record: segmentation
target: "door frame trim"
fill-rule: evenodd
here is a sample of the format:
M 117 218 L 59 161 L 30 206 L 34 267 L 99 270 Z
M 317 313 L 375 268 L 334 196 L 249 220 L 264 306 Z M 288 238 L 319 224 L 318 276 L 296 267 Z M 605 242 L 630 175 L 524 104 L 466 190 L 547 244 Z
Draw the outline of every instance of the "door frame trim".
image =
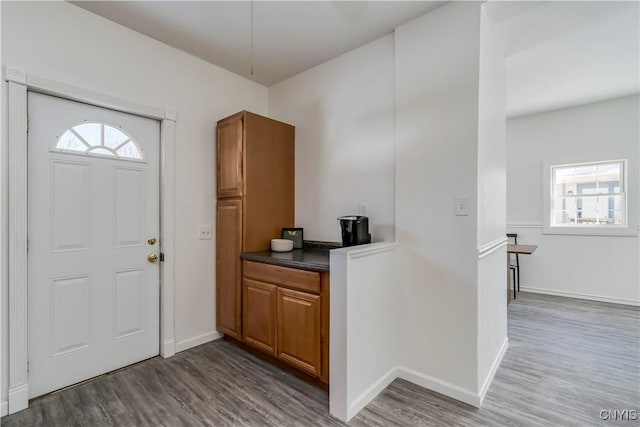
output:
M 28 408 L 28 341 L 27 252 L 27 138 L 28 124 L 27 91 L 44 94 L 158 120 L 160 125 L 160 249 L 165 259 L 160 265 L 160 355 L 165 358 L 173 356 L 175 352 L 174 285 L 175 273 L 174 257 L 175 236 L 174 232 L 175 182 L 175 133 L 176 111 L 171 108 L 145 105 L 37 76 L 15 67 L 6 67 L 5 79 L 8 83 L 8 155 L 9 167 L 8 194 L 9 256 L 8 339 L 9 348 L 8 359 L 9 386 L 8 395 L 8 414 Z

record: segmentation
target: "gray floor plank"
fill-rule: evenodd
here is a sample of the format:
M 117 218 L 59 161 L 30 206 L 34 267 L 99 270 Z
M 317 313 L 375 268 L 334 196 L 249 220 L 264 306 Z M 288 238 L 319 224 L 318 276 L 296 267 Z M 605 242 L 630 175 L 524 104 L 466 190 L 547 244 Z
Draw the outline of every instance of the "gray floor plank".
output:
M 509 306 L 509 348 L 480 410 L 402 380 L 396 380 L 350 422 L 350 426 L 504 426 L 543 426 L 640 425 L 637 420 L 607 421 L 600 419 L 599 410 L 640 410 L 640 308 L 534 294 L 521 293 Z M 328 397 L 326 393 L 224 341 L 217 341 L 180 353 L 169 359 L 155 358 L 84 384 L 35 400 L 27 410 L 1 419 L 3 426 L 338 426 L 343 424 L 328 414 Z

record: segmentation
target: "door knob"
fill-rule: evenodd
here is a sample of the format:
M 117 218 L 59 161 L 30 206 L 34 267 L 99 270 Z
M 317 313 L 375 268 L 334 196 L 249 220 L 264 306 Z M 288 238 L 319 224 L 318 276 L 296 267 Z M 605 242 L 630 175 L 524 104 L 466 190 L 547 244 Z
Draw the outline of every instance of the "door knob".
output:
M 156 243 L 157 239 L 154 237 L 152 237 L 147 240 L 149 245 L 154 245 Z
M 148 255 L 147 260 L 152 263 L 154 263 L 158 261 L 158 256 L 154 253 L 152 253 Z

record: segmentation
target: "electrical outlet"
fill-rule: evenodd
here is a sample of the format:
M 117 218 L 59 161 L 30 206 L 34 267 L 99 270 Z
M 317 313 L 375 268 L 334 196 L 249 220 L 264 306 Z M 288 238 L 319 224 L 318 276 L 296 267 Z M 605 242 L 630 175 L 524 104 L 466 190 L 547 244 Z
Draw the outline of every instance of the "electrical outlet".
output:
M 468 196 L 456 196 L 455 199 L 455 215 L 458 216 L 467 216 L 469 215 L 468 206 L 469 201 L 468 200 Z
M 198 238 L 201 240 L 210 240 L 212 237 L 212 227 L 210 226 L 201 226 L 199 229 Z

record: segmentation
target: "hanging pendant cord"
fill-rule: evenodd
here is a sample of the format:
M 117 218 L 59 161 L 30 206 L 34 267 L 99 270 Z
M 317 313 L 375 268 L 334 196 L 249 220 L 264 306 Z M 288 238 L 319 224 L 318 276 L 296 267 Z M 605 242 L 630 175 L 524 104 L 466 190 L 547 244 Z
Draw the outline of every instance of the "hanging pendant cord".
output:
M 251 9 L 250 42 L 250 72 L 253 77 L 254 74 L 254 2 L 255 1 L 251 0 Z

